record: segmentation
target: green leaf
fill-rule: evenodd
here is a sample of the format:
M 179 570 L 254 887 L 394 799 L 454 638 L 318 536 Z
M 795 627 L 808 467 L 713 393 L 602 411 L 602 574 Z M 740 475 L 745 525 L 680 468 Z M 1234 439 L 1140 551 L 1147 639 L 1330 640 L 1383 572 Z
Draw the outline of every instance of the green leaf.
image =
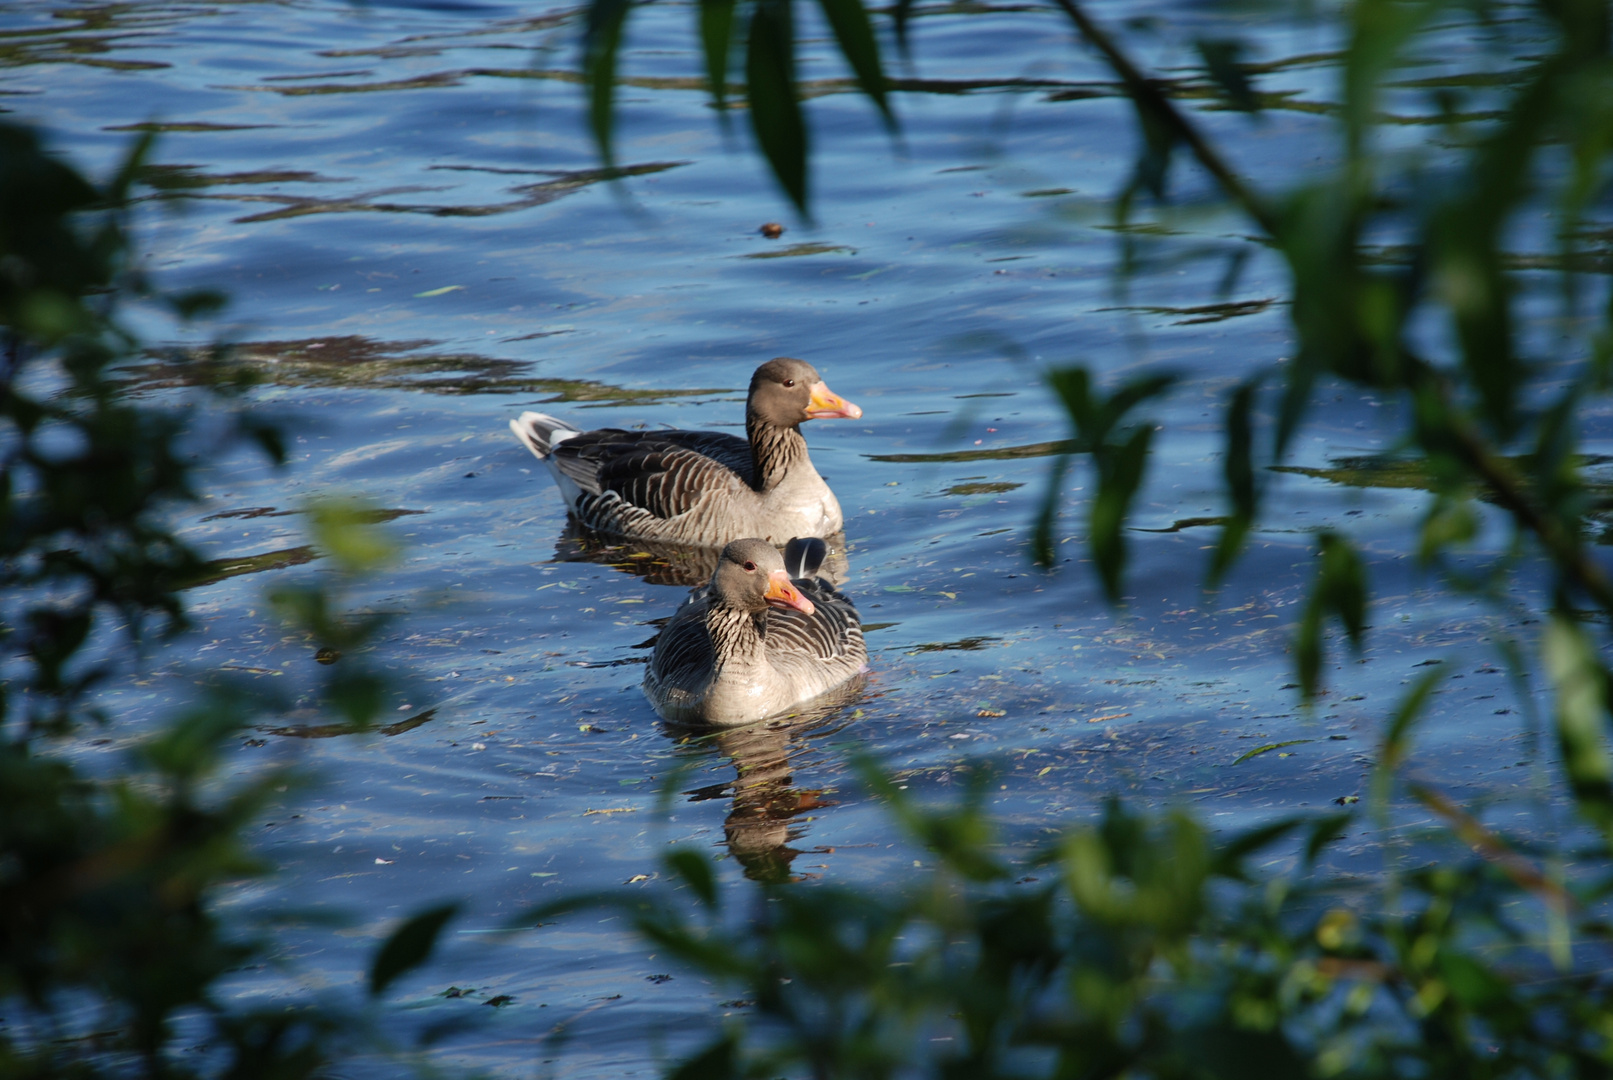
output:
M 709 907 L 715 905 L 717 898 L 716 882 L 710 860 L 700 852 L 689 848 L 680 848 L 668 854 L 665 859 L 668 869 L 689 884 L 703 903 Z
M 790 0 L 758 0 L 751 18 L 746 65 L 751 124 L 757 140 L 778 182 L 802 214 L 807 214 L 807 130 L 796 92 L 793 23 Z
M 211 703 L 186 714 L 156 737 L 144 743 L 141 749 L 142 757 L 167 776 L 179 779 L 201 778 L 216 767 L 222 744 L 245 725 L 255 704 L 244 695 L 236 696 L 219 691 Z
M 734 41 L 734 32 L 736 0 L 701 0 L 699 10 L 700 32 L 709 90 L 722 118 L 726 121 L 726 110 L 728 67 Z
M 1253 444 L 1251 414 L 1259 381 L 1259 376 L 1239 385 L 1233 396 L 1227 415 L 1227 438 L 1223 469 L 1232 511 L 1223 529 L 1219 543 L 1212 559 L 1208 582 L 1212 586 L 1219 584 L 1235 559 L 1257 513 L 1257 491 L 1253 467 Z
M 1119 603 L 1122 579 L 1127 556 L 1123 536 L 1124 523 L 1131 503 L 1143 476 L 1154 430 L 1150 425 L 1134 429 L 1126 443 L 1104 451 L 1107 468 L 1100 468 L 1099 488 L 1092 502 L 1090 538 L 1094 562 L 1110 603 Z
M 308 512 L 311 534 L 317 545 L 348 572 L 363 572 L 388 564 L 397 554 L 397 547 L 376 526 L 375 509 L 359 502 L 323 499 L 309 503 Z
M 1077 432 L 1084 435 L 1093 424 L 1093 409 L 1091 401 L 1091 376 L 1085 367 L 1069 367 L 1053 370 L 1047 376 L 1047 381 L 1059 398 Z
M 1315 382 L 1316 370 L 1303 355 L 1293 359 L 1287 366 L 1287 376 L 1273 440 L 1273 461 L 1280 461 L 1293 435 L 1297 430 L 1309 407 L 1310 394 Z
M 1328 611 L 1338 617 L 1344 626 L 1353 647 L 1359 649 L 1364 630 L 1367 599 L 1367 592 L 1364 563 L 1347 540 L 1333 532 L 1323 532 L 1320 537 L 1321 563 L 1318 592 Z
M 1094 442 L 1105 441 L 1109 433 L 1132 409 L 1146 400 L 1161 394 L 1178 381 L 1178 376 L 1170 372 L 1141 376 L 1119 387 L 1097 412 L 1096 419 L 1097 428 L 1086 434 Z
M 1178 136 L 1175 128 L 1156 113 L 1154 106 L 1142 97 L 1133 96 L 1139 127 L 1143 137 L 1133 174 L 1122 200 L 1122 206 L 1129 208 L 1130 199 L 1139 191 L 1147 191 L 1157 202 L 1165 199 L 1170 164 Z
M 1038 565 L 1052 567 L 1055 557 L 1053 535 L 1064 482 L 1071 458 L 1067 454 L 1057 456 L 1049 473 L 1048 484 L 1039 509 L 1032 537 L 1033 558 Z
M 602 159 L 608 167 L 614 165 L 612 138 L 614 114 L 613 102 L 617 62 L 623 28 L 630 5 L 628 0 L 593 0 L 588 9 L 588 20 L 584 40 L 583 72 L 589 91 L 589 113 L 591 127 Z
M 1216 848 L 1212 871 L 1217 875 L 1239 879 L 1245 878 L 1242 864 L 1249 856 L 1264 849 L 1294 830 L 1303 823 L 1303 818 L 1289 817 L 1259 826 L 1242 833 Z
M 181 320 L 190 320 L 216 314 L 223 310 L 228 304 L 228 296 L 222 292 L 212 289 L 202 288 L 167 294 L 164 298 L 169 306 Z
M 1305 860 L 1307 864 L 1312 864 L 1327 846 L 1343 836 L 1345 828 L 1350 824 L 1354 816 L 1350 811 L 1328 815 L 1312 823 L 1305 846 Z
M 891 10 L 894 28 L 899 48 L 905 54 L 909 45 L 907 34 L 908 25 L 916 0 L 896 0 Z
M 877 41 L 861 0 L 819 0 L 819 4 L 836 37 L 843 55 L 855 74 L 861 89 L 876 103 L 889 127 L 894 128 L 895 120 L 886 95 L 886 82 L 881 63 Z
M 1142 376 L 1125 383 L 1106 399 L 1095 390 L 1090 373 L 1084 367 L 1074 366 L 1051 371 L 1045 376 L 1069 415 L 1082 451 L 1092 454 L 1097 470 L 1097 489 L 1089 504 L 1089 543 L 1095 564 L 1111 602 L 1117 602 L 1126 555 L 1123 534 L 1125 518 L 1143 474 L 1154 428 L 1150 423 L 1126 430 L 1124 443 L 1111 442 L 1110 436 L 1135 406 L 1166 391 L 1178 378 L 1169 372 Z M 1055 463 L 1054 480 L 1042 504 L 1032 545 L 1036 559 L 1045 564 L 1052 561 L 1051 531 L 1064 472 Z
M 1565 770 L 1582 813 L 1605 829 L 1613 825 L 1613 763 L 1604 734 L 1608 713 L 1608 673 L 1582 628 L 1561 612 L 1552 614 L 1543 632 L 1542 654 L 1556 697 L 1555 724 Z
M 458 911 L 461 905 L 458 901 L 429 909 L 410 918 L 395 930 L 378 951 L 370 972 L 370 994 L 377 997 L 397 978 L 418 966 L 428 959 L 444 926 Z
M 1314 698 L 1318 687 L 1322 653 L 1322 631 L 1323 621 L 1320 607 L 1314 601 L 1305 608 L 1298 627 L 1294 646 L 1295 666 L 1302 699 L 1307 702 Z
M 1339 618 L 1353 647 L 1359 649 L 1364 630 L 1367 599 L 1367 590 L 1364 565 L 1348 541 L 1333 532 L 1323 532 L 1319 538 L 1319 566 L 1309 601 L 1302 617 L 1295 646 L 1296 668 L 1303 696 L 1308 702 L 1318 691 L 1323 649 L 1323 625 L 1329 615 Z
M 1200 39 L 1195 43 L 1210 78 L 1225 95 L 1228 101 L 1234 108 L 1249 112 L 1259 111 L 1260 106 L 1245 68 L 1239 61 L 1244 49 L 1244 43 L 1235 39 Z
M 143 173 L 155 143 L 156 135 L 154 130 L 148 129 L 134 141 L 119 168 L 107 186 L 106 196 L 109 203 L 115 207 L 127 201 L 130 188 Z
M 683 1063 L 667 1076 L 667 1080 L 734 1080 L 741 1075 L 735 1068 L 735 1048 L 732 1036 L 725 1035 Z
M 1445 677 L 1445 665 L 1439 665 L 1420 676 L 1401 700 L 1385 734 L 1379 756 L 1379 767 L 1387 773 L 1392 773 L 1407 756 L 1410 748 L 1409 739 L 1410 732 L 1422 715 L 1433 690 Z

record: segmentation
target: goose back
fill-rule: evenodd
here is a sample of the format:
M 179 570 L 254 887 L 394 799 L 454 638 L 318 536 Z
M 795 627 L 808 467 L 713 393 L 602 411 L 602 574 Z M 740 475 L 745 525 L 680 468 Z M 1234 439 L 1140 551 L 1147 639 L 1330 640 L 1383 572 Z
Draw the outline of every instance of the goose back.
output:
M 510 423 L 517 436 L 550 470 L 576 520 L 596 530 L 621 536 L 716 547 L 740 536 L 759 536 L 777 544 L 794 535 L 818 535 L 840 531 L 844 520 L 838 501 L 812 465 L 798 424 L 815 416 L 860 416 L 861 410 L 830 392 L 810 365 L 784 357 L 758 367 L 747 400 L 747 439 L 716 431 L 632 431 L 610 428 L 583 432 L 547 414 L 528 412 Z
M 727 725 L 746 723 L 778 714 L 836 689 L 865 671 L 867 655 L 858 615 L 850 600 L 825 578 L 798 577 L 791 583 L 806 603 L 798 608 L 738 601 L 720 586 L 724 568 L 721 562 L 711 582 L 692 591 L 660 634 L 643 683 L 646 694 L 661 716 L 676 722 Z M 740 551 L 758 566 L 783 571 L 783 559 L 771 545 L 759 539 L 732 543 L 722 551 L 724 561 L 738 545 L 756 545 Z

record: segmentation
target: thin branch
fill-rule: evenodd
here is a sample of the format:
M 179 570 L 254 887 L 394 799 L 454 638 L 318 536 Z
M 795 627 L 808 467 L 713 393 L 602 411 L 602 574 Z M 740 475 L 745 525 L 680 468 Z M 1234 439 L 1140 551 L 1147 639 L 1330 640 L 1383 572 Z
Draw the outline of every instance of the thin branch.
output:
M 1564 574 L 1593 598 L 1604 611 L 1613 614 L 1613 583 L 1602 566 L 1588 555 L 1584 545 L 1558 521 L 1541 512 L 1525 490 L 1495 456 L 1484 439 L 1467 424 L 1452 424 L 1451 430 L 1470 467 L 1491 489 L 1497 503 L 1509 511 L 1518 523 L 1536 536 Z
M 1434 389 L 1452 422 L 1448 429 L 1471 471 L 1491 489 L 1497 503 L 1509 512 L 1521 527 L 1534 534 L 1561 571 L 1605 610 L 1613 614 L 1613 581 L 1603 567 L 1588 555 L 1579 539 L 1540 509 L 1523 486 L 1499 460 L 1488 442 L 1458 410 L 1440 373 L 1425 361 L 1409 356 L 1412 367 L 1407 389 L 1414 389 L 1417 382 Z M 1160 82 L 1145 75 L 1074 0 L 1052 0 L 1071 19 L 1084 39 L 1101 51 L 1139 108 L 1147 109 L 1189 148 L 1202 167 L 1214 177 L 1225 192 L 1273 239 L 1277 235 L 1277 220 L 1265 202 L 1234 172 L 1186 116 L 1165 93 Z
M 1277 234 L 1277 221 L 1265 203 L 1228 165 L 1163 91 L 1159 82 L 1144 75 L 1106 33 L 1072 0 L 1053 0 L 1075 24 L 1082 37 L 1101 51 L 1138 106 L 1149 110 L 1173 132 L 1191 151 L 1202 167 L 1214 177 L 1228 196 L 1241 205 L 1253 220 L 1273 239 Z

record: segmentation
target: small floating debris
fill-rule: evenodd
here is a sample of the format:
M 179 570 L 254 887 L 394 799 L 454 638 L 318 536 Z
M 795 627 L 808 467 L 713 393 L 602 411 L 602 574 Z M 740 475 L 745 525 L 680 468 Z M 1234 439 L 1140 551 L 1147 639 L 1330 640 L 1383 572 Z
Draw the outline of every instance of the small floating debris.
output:
M 1296 739 L 1265 745 L 1247 752 L 1236 759 L 1232 764 L 1237 765 L 1268 752 L 1285 748 L 1291 746 L 1313 742 L 1313 739 Z M 1287 753 L 1279 756 L 1292 756 Z
M 776 222 L 768 222 L 759 227 L 759 233 L 768 239 L 777 239 L 782 236 L 786 229 L 784 225 Z

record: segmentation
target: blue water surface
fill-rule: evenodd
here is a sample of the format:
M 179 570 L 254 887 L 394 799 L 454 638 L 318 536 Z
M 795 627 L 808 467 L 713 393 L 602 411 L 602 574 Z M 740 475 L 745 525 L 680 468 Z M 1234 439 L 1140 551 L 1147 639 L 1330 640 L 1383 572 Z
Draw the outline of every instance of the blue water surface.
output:
M 1139 203 L 1140 227 L 1116 229 L 1110 198 L 1128 181 L 1136 155 L 1131 106 L 1054 7 L 1000 3 L 919 5 L 908 55 L 890 48 L 897 133 L 851 87 L 821 27 L 806 23 L 814 220 L 794 214 L 753 154 L 743 112 L 708 104 L 689 3 L 656 3 L 634 11 L 623 68 L 615 152 L 628 177 L 603 181 L 577 78 L 579 8 L 507 2 L 153 2 L 135 4 L 0 3 L 5 106 L 94 173 L 110 171 L 142 127 L 155 125 L 161 190 L 141 206 L 139 240 L 162 285 L 223 289 L 233 301 L 220 325 L 185 329 L 143 310 L 133 320 L 152 343 L 179 350 L 225 335 L 265 377 L 248 401 L 288 424 L 291 462 L 278 471 L 245 454 L 209 463 L 205 502 L 184 514 L 183 529 L 228 575 L 188 593 L 199 626 L 106 692 L 118 724 L 75 752 L 111 761 L 203 680 L 220 675 L 286 691 L 289 707 L 240 740 L 234 768 L 291 761 L 314 777 L 263 820 L 256 844 L 277 873 L 218 900 L 237 914 L 318 911 L 346 919 L 283 932 L 280 969 L 243 973 L 231 988 L 244 997 L 358 993 L 374 946 L 405 915 L 446 897 L 468 900 L 441 960 L 398 984 L 399 1031 L 455 1017 L 476 1022 L 439 1053 L 502 1075 L 645 1076 L 743 1004 L 674 966 L 604 913 L 497 940 L 489 932 L 526 906 L 577 892 L 656 888 L 667 846 L 684 842 L 714 855 L 739 913 L 757 876 L 903 884 L 932 871 L 849 767 L 863 751 L 919 798 L 945 800 L 990 768 L 988 805 L 1016 850 L 1095 813 L 1107 795 L 1189 806 L 1219 830 L 1364 794 L 1381 720 L 1430 660 L 1450 665 L 1411 768 L 1503 823 L 1540 810 L 1530 698 L 1502 672 L 1498 642 L 1533 640 L 1527 575 L 1507 608 L 1448 594 L 1407 555 L 1427 496 L 1414 487 L 1355 486 L 1300 472 L 1269 475 L 1271 512 L 1234 579 L 1212 596 L 1199 583 L 1218 530 L 1222 410 L 1236 381 L 1290 349 L 1283 270 L 1184 162 L 1168 208 Z M 697 738 L 663 728 L 637 689 L 650 640 L 685 588 L 557 554 L 566 515 L 547 474 L 506 429 L 519 411 L 541 407 L 584 425 L 740 428 L 749 371 L 775 354 L 809 359 L 865 416 L 808 426 L 812 456 L 847 510 L 847 589 L 867 624 L 872 673 L 864 698 L 818 723 Z M 1339 40 L 1326 29 L 1164 0 L 1092 5 L 1155 71 L 1189 80 L 1191 34 L 1247 36 L 1275 107 L 1250 119 L 1203 90 L 1180 98 L 1241 170 L 1275 192 L 1330 163 Z M 1053 575 L 1028 563 L 1030 527 L 1067 423 L 1040 381 L 1048 366 L 1088 363 L 1106 382 L 1171 369 L 1182 382 L 1145 414 L 1158 426 L 1155 461 L 1135 508 L 1125 606 L 1107 607 L 1084 550 L 1085 466 L 1070 472 Z M 265 590 L 308 579 L 339 586 L 352 608 L 394 614 L 368 659 L 398 679 L 379 733 L 347 734 L 311 705 L 315 644 L 282 626 Z M 1287 651 L 1323 527 L 1345 531 L 1367 551 L 1376 599 L 1363 652 L 1330 647 L 1331 694 L 1301 710 Z M 384 510 L 402 554 L 374 578 L 349 584 L 308 545 L 302 507 L 322 496 L 353 496 Z M 1329 386 L 1291 461 L 1314 470 L 1393 448 L 1398 403 Z M 1434 103 L 1416 80 L 1505 67 L 1474 35 L 1452 33 L 1450 50 L 1419 58 L 1385 102 L 1390 147 L 1438 158 Z M 130 376 L 154 401 L 178 394 L 184 368 L 156 358 Z M 1491 521 L 1474 557 L 1501 552 L 1508 537 Z M 1532 307 L 1546 336 L 1553 294 L 1543 281 Z M 1130 280 L 1116 274 L 1125 241 L 1143 261 Z M 1365 833 L 1345 839 L 1340 858 L 1368 849 Z

